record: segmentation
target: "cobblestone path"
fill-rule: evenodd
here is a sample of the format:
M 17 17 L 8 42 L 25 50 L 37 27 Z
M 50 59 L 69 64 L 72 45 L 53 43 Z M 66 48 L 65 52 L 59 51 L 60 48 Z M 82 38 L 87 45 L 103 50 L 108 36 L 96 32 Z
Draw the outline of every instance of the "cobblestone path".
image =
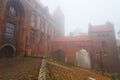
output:
M 39 66 L 40 68 L 41 58 L 33 58 L 29 57 L 25 58 L 21 57 L 23 58 L 19 57 L 20 58 L 16 57 L 18 58 L 8 58 L 0 59 L 0 80 L 29 80 L 28 77 L 34 74 L 35 71 Z

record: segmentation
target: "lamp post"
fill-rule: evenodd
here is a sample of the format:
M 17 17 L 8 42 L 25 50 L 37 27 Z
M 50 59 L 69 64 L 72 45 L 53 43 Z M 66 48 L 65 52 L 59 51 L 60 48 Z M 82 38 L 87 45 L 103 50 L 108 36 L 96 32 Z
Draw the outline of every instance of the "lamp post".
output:
M 103 73 L 104 66 L 103 63 L 103 56 L 106 56 L 105 52 L 101 51 L 97 52 L 97 55 L 101 56 L 100 57 L 100 68 Z

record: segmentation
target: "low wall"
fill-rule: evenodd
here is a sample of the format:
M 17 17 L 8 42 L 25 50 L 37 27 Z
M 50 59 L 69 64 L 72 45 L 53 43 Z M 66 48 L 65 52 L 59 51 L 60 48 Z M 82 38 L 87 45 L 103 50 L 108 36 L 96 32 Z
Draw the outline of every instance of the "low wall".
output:
M 48 80 L 49 78 L 49 72 L 47 68 L 47 62 L 44 58 L 42 61 L 42 62 L 39 74 L 38 79 L 39 80 Z

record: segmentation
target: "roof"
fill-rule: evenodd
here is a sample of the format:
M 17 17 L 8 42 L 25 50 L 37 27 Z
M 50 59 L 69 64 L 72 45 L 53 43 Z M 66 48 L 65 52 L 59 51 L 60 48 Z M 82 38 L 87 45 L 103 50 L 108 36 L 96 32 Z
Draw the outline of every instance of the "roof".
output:
M 109 25 L 94 25 L 96 26 L 92 25 L 91 27 L 91 31 L 94 32 L 99 32 L 112 31 L 113 30 L 113 26 Z
M 88 41 L 92 39 L 88 36 L 76 36 L 74 37 L 64 37 L 54 38 L 53 41 L 56 42 L 68 42 L 81 41 Z

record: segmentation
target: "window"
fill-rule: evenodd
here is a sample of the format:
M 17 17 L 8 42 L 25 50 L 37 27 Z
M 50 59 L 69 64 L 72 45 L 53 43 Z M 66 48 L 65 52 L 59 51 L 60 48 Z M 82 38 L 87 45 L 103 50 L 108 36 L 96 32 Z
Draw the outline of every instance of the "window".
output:
M 32 29 L 30 33 L 30 41 L 33 42 L 35 41 L 35 33 L 36 35 L 35 30 Z
M 48 33 L 48 25 L 46 21 L 45 26 L 45 32 Z
M 14 34 L 14 32 L 15 24 L 9 22 L 8 21 L 6 25 L 5 36 L 8 38 L 12 38 Z
M 48 47 L 48 52 L 50 50 L 50 46 L 51 38 L 50 36 L 46 37 L 49 39 L 47 39 Z
M 31 17 L 31 26 L 34 27 L 35 27 L 35 14 L 33 13 Z
M 45 24 L 44 20 L 41 19 L 41 31 L 44 32 L 45 32 Z
M 37 22 L 37 29 L 40 29 L 40 17 L 38 15 Z
M 106 41 L 102 41 L 102 47 L 106 47 Z
M 42 31 L 40 34 L 40 44 L 43 44 L 44 42 L 44 33 Z
M 17 14 L 16 10 L 14 6 L 10 6 L 9 9 L 9 13 L 14 16 L 18 15 Z

